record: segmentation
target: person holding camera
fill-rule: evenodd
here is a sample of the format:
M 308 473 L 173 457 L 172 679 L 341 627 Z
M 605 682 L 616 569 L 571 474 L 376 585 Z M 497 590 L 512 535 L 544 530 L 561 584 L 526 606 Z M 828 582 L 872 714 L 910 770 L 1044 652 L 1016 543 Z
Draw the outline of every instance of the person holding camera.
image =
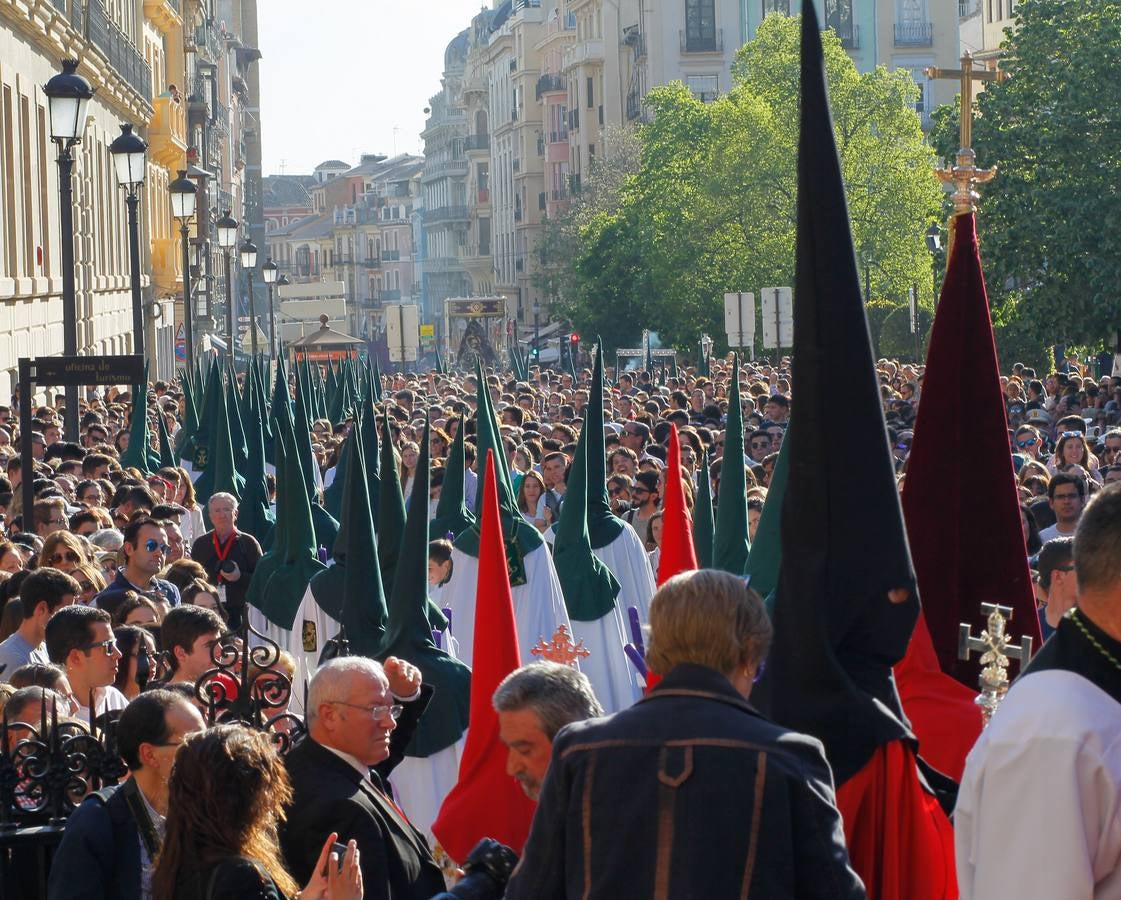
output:
M 230 493 L 220 492 L 212 495 L 206 507 L 213 529 L 196 539 L 191 548 L 191 557 L 206 569 L 210 582 L 218 586 L 228 614 L 230 628 L 235 631 L 241 628 L 249 584 L 253 572 L 262 556 L 262 550 L 257 540 L 252 535 L 237 531 L 238 500 Z

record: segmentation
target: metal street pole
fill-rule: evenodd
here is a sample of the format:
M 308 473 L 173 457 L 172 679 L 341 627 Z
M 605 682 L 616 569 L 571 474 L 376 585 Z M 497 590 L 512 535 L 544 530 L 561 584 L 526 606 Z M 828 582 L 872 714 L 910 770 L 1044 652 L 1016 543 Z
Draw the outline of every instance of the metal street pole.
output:
M 144 324 L 140 280 L 140 256 L 138 226 L 138 215 L 139 197 L 135 188 L 130 187 L 126 196 L 128 216 L 129 249 L 130 259 L 130 280 L 132 299 L 133 337 L 133 348 L 135 353 L 143 357 L 145 353 Z
M 273 283 L 267 283 L 269 303 L 269 336 L 270 356 L 275 360 L 277 352 L 275 337 L 275 315 L 273 290 Z
M 233 314 L 234 300 L 231 282 L 231 257 L 229 249 L 224 249 L 224 266 L 227 308 L 226 315 L 227 358 L 230 365 L 235 367 L 234 346 L 234 333 Z
M 60 191 L 61 255 L 62 274 L 64 353 L 67 358 L 77 356 L 77 319 L 74 244 L 73 196 L 72 181 L 73 159 L 70 146 L 60 144 L 58 160 Z M 66 406 L 64 416 L 66 441 L 79 442 L 79 413 L 77 385 L 68 385 L 65 389 Z M 29 398 L 21 398 L 21 402 L 32 403 Z
M 256 357 L 258 352 L 257 329 L 257 322 L 255 312 L 255 302 L 253 286 L 253 270 L 249 269 L 246 273 L 249 296 L 249 321 L 251 340 L 251 351 L 254 358 Z
M 183 275 L 183 306 L 185 345 L 185 367 L 189 369 L 194 363 L 193 312 L 191 296 L 191 270 L 189 244 L 189 230 L 186 219 L 182 219 L 180 228 Z

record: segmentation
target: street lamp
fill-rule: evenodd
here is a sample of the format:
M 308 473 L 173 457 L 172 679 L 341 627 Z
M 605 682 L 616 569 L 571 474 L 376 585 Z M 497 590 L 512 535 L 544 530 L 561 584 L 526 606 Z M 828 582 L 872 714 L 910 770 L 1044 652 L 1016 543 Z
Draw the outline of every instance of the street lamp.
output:
M 144 357 L 144 327 L 141 298 L 140 277 L 140 259 L 138 223 L 139 190 L 145 179 L 147 142 L 133 132 L 133 125 L 121 124 L 121 135 L 110 144 L 109 151 L 112 155 L 118 184 L 125 189 L 128 219 L 131 288 L 134 338 L 134 353 Z
M 937 278 L 937 255 L 942 250 L 941 237 L 941 230 L 937 222 L 932 222 L 925 234 L 926 246 L 929 251 L 932 255 L 932 282 L 934 301 L 936 305 L 938 299 Z
M 234 301 L 231 283 L 231 251 L 236 247 L 239 225 L 228 209 L 216 222 L 218 244 L 224 256 L 225 283 L 227 307 L 227 351 L 230 364 L 235 364 L 234 345 L 233 311 Z
M 252 356 L 256 357 L 258 351 L 257 342 L 257 328 L 253 287 L 253 272 L 256 267 L 258 251 L 256 246 L 247 237 L 239 249 L 241 266 L 246 275 L 249 294 L 249 313 Z
M 267 284 L 269 304 L 269 327 L 270 355 L 274 360 L 276 356 L 275 333 L 275 313 L 274 308 L 273 285 L 277 282 L 279 271 L 278 267 L 269 256 L 262 267 L 263 280 Z
M 192 264 L 189 243 L 189 225 L 196 212 L 197 192 L 197 185 L 187 177 L 186 170 L 178 170 L 178 178 L 169 184 L 172 214 L 179 222 L 180 228 L 183 278 L 183 310 L 185 341 L 185 362 L 189 367 L 194 362 L 193 309 L 191 297 L 191 276 Z
M 76 74 L 78 60 L 62 60 L 63 72 L 52 77 L 43 89 L 48 99 L 51 135 L 58 148 L 60 211 L 64 354 L 69 357 L 77 356 L 77 312 L 74 265 L 74 238 L 72 176 L 73 164 L 72 147 L 81 142 L 86 122 L 86 108 L 94 92 L 87 80 Z M 77 384 L 65 387 L 66 405 L 64 421 L 67 441 L 79 441 L 79 417 Z M 30 398 L 23 398 L 25 402 L 31 403 Z

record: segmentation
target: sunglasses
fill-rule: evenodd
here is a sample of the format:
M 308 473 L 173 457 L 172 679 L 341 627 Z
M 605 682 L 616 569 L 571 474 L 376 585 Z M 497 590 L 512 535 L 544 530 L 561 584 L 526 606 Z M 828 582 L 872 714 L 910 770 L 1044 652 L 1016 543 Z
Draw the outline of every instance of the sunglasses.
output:
M 75 563 L 80 562 L 80 557 L 73 551 L 67 551 L 64 553 L 56 553 L 51 556 L 49 560 L 50 564 L 54 566 L 58 563 L 65 561 Z
M 105 641 L 80 645 L 77 649 L 88 652 L 98 648 L 102 648 L 107 656 L 112 656 L 117 652 L 118 648 L 116 637 L 105 640 Z
M 159 548 L 165 554 L 169 552 L 170 548 L 167 544 L 161 543 L 154 539 L 148 539 L 144 545 L 144 549 L 148 552 L 153 552 Z
M 1030 438 L 1026 440 L 1017 440 L 1016 442 L 1018 447 L 1025 448 L 1033 446 L 1038 442 L 1038 438 Z
M 1083 433 L 1079 431 L 1064 431 L 1061 436 L 1063 438 L 1080 437 L 1084 437 Z

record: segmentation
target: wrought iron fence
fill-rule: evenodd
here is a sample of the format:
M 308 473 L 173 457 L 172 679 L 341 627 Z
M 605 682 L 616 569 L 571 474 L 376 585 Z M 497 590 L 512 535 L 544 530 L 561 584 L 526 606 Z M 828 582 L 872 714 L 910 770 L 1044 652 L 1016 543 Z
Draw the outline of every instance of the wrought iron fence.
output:
M 140 52 L 127 36 L 110 18 L 99 0 L 88 0 L 89 39 L 106 57 L 122 79 L 141 95 L 146 101 L 153 97 L 152 71 Z

